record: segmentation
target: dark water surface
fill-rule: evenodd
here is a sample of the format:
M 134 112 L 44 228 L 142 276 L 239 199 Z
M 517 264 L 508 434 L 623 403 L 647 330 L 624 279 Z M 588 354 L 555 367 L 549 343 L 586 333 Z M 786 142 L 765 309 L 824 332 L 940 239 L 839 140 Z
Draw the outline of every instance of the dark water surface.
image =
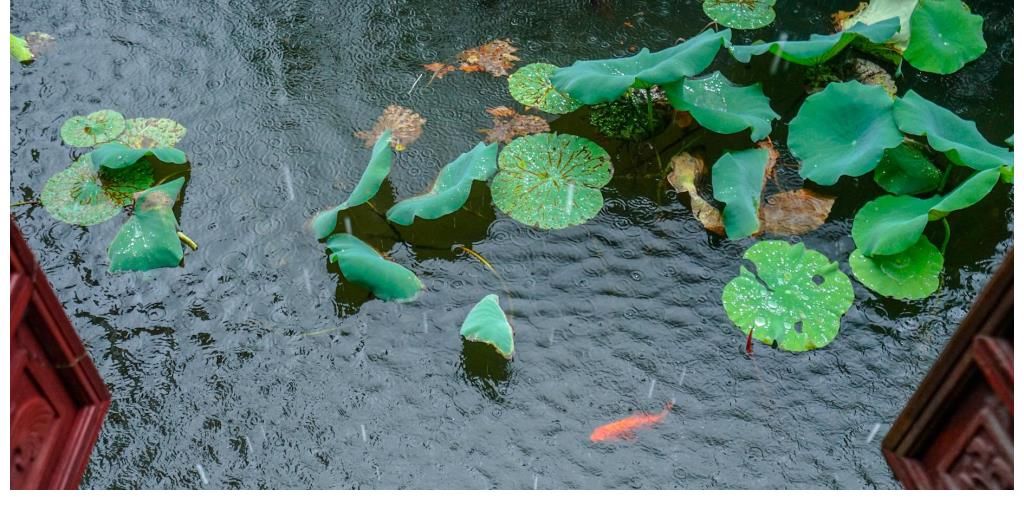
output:
M 106 248 L 124 218 L 87 228 L 59 223 L 40 207 L 17 208 L 16 218 L 115 397 L 82 487 L 100 488 L 897 488 L 879 449 L 882 436 L 1011 244 L 1012 193 L 1004 183 L 976 207 L 951 215 L 953 233 L 941 290 L 929 299 L 910 303 L 880 298 L 854 281 L 856 297 L 836 341 L 821 351 L 793 355 L 757 345 L 754 364 L 741 353 L 745 336 L 727 320 L 719 297 L 753 239 L 731 242 L 705 233 L 682 198 L 660 183 L 656 165 L 640 164 L 644 148 L 623 149 L 600 216 L 582 226 L 551 232 L 522 226 L 491 207 L 487 187 L 478 184 L 466 211 L 394 233 L 371 210 L 352 213 L 352 230 L 419 274 L 428 289 L 417 302 L 402 305 L 367 299 L 366 292 L 344 284 L 306 224 L 315 211 L 335 205 L 352 189 L 370 154 L 351 132 L 369 128 L 386 104 L 411 106 L 428 119 L 423 137 L 399 156 L 376 205 L 381 208 L 426 189 L 441 166 L 480 141 L 488 106 L 513 105 L 502 78 L 455 73 L 428 85 L 420 64 L 453 57 L 459 51 L 501 36 L 520 48 L 522 63 L 625 55 L 631 46 L 659 49 L 696 33 L 707 22 L 697 1 L 637 2 L 438 2 L 14 0 L 12 32 L 45 31 L 58 37 L 57 49 L 28 67 L 11 64 L 12 202 L 37 197 L 48 177 L 69 165 L 73 151 L 60 144 L 58 129 L 67 117 L 109 107 L 135 117 L 174 117 L 190 129 L 181 145 L 193 163 L 179 222 L 201 247 L 181 267 L 140 274 L 109 274 Z M 1009 2 L 969 2 L 984 18 L 988 53 L 953 76 L 924 75 L 905 65 L 900 83 L 976 122 L 993 142 L 1012 134 L 1012 15 Z M 507 366 L 462 342 L 457 331 L 469 308 L 487 293 L 498 293 L 516 331 L 517 357 Z M 868 177 L 835 186 L 838 201 L 827 225 L 802 239 L 847 271 L 852 214 L 880 191 Z M 774 107 L 789 121 L 801 101 L 800 67 L 768 75 L 769 58 L 741 66 L 723 52 L 713 66 L 741 84 L 762 80 Z M 828 14 L 857 1 L 805 2 L 779 0 L 777 23 L 763 30 L 734 32 L 734 39 L 774 38 L 784 30 L 792 39 L 830 30 Z M 593 446 L 587 438 L 594 427 L 640 410 L 656 410 L 673 397 L 678 404 L 663 424 L 626 443 Z M 705 136 L 709 163 L 726 147 L 748 147 L 743 137 Z M 470 246 L 493 263 L 503 280 L 452 245 Z M 785 124 L 779 122 L 772 138 L 785 141 Z M 567 118 L 554 126 L 571 130 L 580 123 Z

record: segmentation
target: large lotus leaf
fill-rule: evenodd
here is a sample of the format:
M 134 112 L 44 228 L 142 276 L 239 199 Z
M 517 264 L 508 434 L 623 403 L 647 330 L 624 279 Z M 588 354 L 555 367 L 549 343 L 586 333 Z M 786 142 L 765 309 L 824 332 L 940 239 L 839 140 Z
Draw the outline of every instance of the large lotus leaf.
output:
M 736 29 L 755 29 L 767 26 L 773 22 L 776 15 L 773 8 L 777 0 L 703 0 L 703 10 L 711 19 L 724 26 Z
M 592 141 L 575 135 L 542 133 L 516 139 L 501 151 L 498 162 L 499 170 L 491 184 L 493 202 L 502 211 L 521 223 L 545 229 L 557 229 L 583 223 L 598 214 L 603 206 L 603 197 L 600 189 L 610 181 L 612 176 L 611 158 L 605 150 Z
M 508 81 L 509 92 L 515 100 L 526 106 L 536 108 L 547 113 L 564 114 L 574 111 L 583 105 L 571 97 L 556 90 L 551 81 L 551 77 L 559 68 L 549 63 L 534 63 L 521 68 L 509 76 Z
M 910 18 L 917 4 L 917 0 L 870 0 L 870 3 L 861 3 L 859 8 L 852 13 L 840 13 L 846 15 L 840 18 L 840 25 L 843 30 L 849 29 L 858 23 L 872 24 L 895 17 L 899 18 L 900 30 L 886 41 L 886 45 L 901 53 L 906 49 L 911 34 Z
M 870 289 L 882 295 L 900 299 L 919 299 L 929 296 L 937 290 L 940 282 L 939 276 L 943 268 L 943 257 L 939 250 L 925 236 L 921 236 L 916 243 L 906 250 L 892 255 L 879 255 L 867 258 L 860 250 L 854 250 L 849 257 L 850 266 L 854 276 Z
M 747 150 L 727 153 L 716 162 L 712 169 L 712 186 L 715 199 L 726 204 L 723 212 L 725 229 L 729 239 L 738 239 L 752 235 L 760 229 L 759 210 L 764 180 L 765 169 L 769 156 L 769 151 L 765 149 L 749 149 Z
M 126 122 L 122 114 L 113 110 L 101 110 L 85 116 L 74 116 L 65 121 L 60 130 L 60 135 L 65 144 L 74 147 L 90 147 L 115 140 L 125 129 Z
M 896 123 L 901 130 L 911 135 L 925 135 L 930 146 L 943 153 L 956 164 L 982 170 L 1005 165 L 1013 166 L 1013 154 L 1008 149 L 991 144 L 981 135 L 973 121 L 964 120 L 952 112 L 928 100 L 911 90 L 907 92 L 903 98 L 897 99 L 893 110 Z
M 488 181 L 497 170 L 498 145 L 479 143 L 474 149 L 461 155 L 443 168 L 429 191 L 422 195 L 404 200 L 393 206 L 387 213 L 388 220 L 401 225 L 411 225 L 416 217 L 432 220 L 454 212 L 461 208 L 469 197 L 474 180 L 481 181 Z
M 323 239 L 333 232 L 337 224 L 337 216 L 340 211 L 363 204 L 375 196 L 383 182 L 390 172 L 393 156 L 390 145 L 391 139 L 391 130 L 385 130 L 377 140 L 373 147 L 370 160 L 359 181 L 348 198 L 338 206 L 318 214 L 312 222 L 312 228 L 318 239 Z
M 93 169 L 90 160 L 90 155 L 86 154 L 63 171 L 52 176 L 45 185 L 40 196 L 40 200 L 50 214 L 64 222 L 80 225 L 94 225 L 108 220 L 120 213 L 123 207 L 131 202 L 133 194 L 147 188 L 153 184 L 152 170 L 147 165 L 131 172 L 105 172 L 102 176 Z
M 753 337 L 767 344 L 777 343 L 780 348 L 787 351 L 805 351 L 822 347 L 831 342 L 838 333 L 841 317 L 851 306 L 854 296 L 849 278 L 839 270 L 837 263 L 830 261 L 821 253 L 805 248 L 802 243 L 791 245 L 784 241 L 762 241 L 749 248 L 744 256 L 755 265 L 756 275 L 741 266 L 740 275 L 725 286 L 722 297 L 727 316 L 745 333 L 753 329 Z
M 108 254 L 111 262 L 110 271 L 145 271 L 158 268 L 178 266 L 183 258 L 183 252 L 178 235 L 177 222 L 172 208 L 185 182 L 184 176 L 172 181 L 146 190 L 138 194 L 135 203 L 134 213 L 118 232 L 108 249 Z
M 874 171 L 874 179 L 878 185 L 890 193 L 899 195 L 906 194 L 917 194 L 935 191 L 939 186 L 942 180 L 942 172 L 918 149 L 906 142 L 894 148 L 886 150 L 880 162 Z
M 882 87 L 865 85 L 855 81 L 839 83 L 831 83 L 821 92 L 812 95 L 804 103 L 791 123 L 788 141 L 791 152 L 802 161 L 800 175 L 805 178 L 824 185 L 834 185 L 842 175 L 861 176 L 877 166 L 885 150 L 900 145 L 903 141 L 903 137 L 892 117 L 893 101 Z
M 941 74 L 951 74 L 982 55 L 987 49 L 982 30 L 983 17 L 972 14 L 967 5 L 960 0 L 919 0 L 910 19 L 911 37 L 904 53 L 905 59 L 914 67 L 923 71 Z
M 638 54 L 625 58 L 586 61 L 578 61 L 566 68 L 560 68 L 551 77 L 551 81 L 558 90 L 585 104 L 593 105 L 612 101 L 620 97 L 631 87 L 642 87 L 667 84 L 702 72 L 712 61 L 723 44 L 728 44 L 731 37 L 731 30 L 718 31 L 708 30 L 675 46 L 653 53 L 646 48 L 641 49 Z
M 326 245 L 331 252 L 329 261 L 337 263 L 344 277 L 351 282 L 367 287 L 378 298 L 388 301 L 410 301 L 415 299 L 425 286 L 413 272 L 398 264 L 385 259 L 374 249 L 354 236 L 346 233 L 340 233 L 327 238 Z
M 178 149 L 168 147 L 132 148 L 118 142 L 110 142 L 97 147 L 91 154 L 92 166 L 97 169 L 110 169 L 114 170 L 123 169 L 134 166 L 144 157 L 152 155 L 164 163 L 177 164 L 184 164 L 188 161 L 185 153 Z
M 31 51 L 26 40 L 13 34 L 10 34 L 10 47 L 11 55 L 20 62 L 23 63 L 29 62 L 33 60 L 34 56 Z
M 514 338 L 513 331 L 504 312 L 500 307 L 498 296 L 491 294 L 481 299 L 471 310 L 461 326 L 460 333 L 465 339 L 469 341 L 485 343 L 491 345 L 503 356 L 507 359 L 511 359 L 514 353 Z
M 186 136 L 186 128 L 172 119 L 162 118 L 134 118 L 126 120 L 126 126 L 123 132 L 117 137 L 117 141 L 133 148 L 173 147 Z
M 753 56 L 770 52 L 787 61 L 806 66 L 816 65 L 826 62 L 838 54 L 848 45 L 856 40 L 860 39 L 874 43 L 881 43 L 892 37 L 900 28 L 898 18 L 892 18 L 870 25 L 858 23 L 848 30 L 829 35 L 814 34 L 806 41 L 789 41 L 761 42 L 750 45 L 730 45 L 730 52 L 740 63 L 748 63 Z
M 716 133 L 731 134 L 750 128 L 752 141 L 763 139 L 771 132 L 771 123 L 773 119 L 780 119 L 779 115 L 771 109 L 769 99 L 764 95 L 760 83 L 744 87 L 736 85 L 724 77 L 719 71 L 708 76 L 695 79 L 688 78 L 668 84 L 663 87 L 668 100 L 676 109 L 689 112 L 700 125 Z
M 980 201 L 992 191 L 1000 176 L 1000 168 L 993 168 L 981 172 L 977 172 L 944 197 L 930 210 L 929 219 L 934 220 L 942 218 L 952 212 L 969 207 Z

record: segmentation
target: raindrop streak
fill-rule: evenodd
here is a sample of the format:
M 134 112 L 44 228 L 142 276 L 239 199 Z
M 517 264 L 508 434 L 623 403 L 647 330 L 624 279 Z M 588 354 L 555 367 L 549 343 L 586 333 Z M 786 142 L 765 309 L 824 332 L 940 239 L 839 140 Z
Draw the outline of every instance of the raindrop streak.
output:
M 565 209 L 566 214 L 570 214 L 572 210 L 573 206 L 574 193 L 575 189 L 575 183 L 569 183 L 567 187 L 567 198 L 566 211 Z
M 365 442 L 367 442 L 367 435 L 365 425 L 361 424 L 361 432 L 362 440 Z
M 423 76 L 422 72 L 414 82 L 407 95 L 411 95 L 414 89 L 420 80 Z
M 537 475 L 534 476 L 533 489 L 537 491 L 538 487 L 539 476 Z
M 285 179 L 289 200 L 290 201 L 294 201 L 295 199 L 294 191 L 293 187 L 292 178 L 289 166 L 286 163 L 281 166 Z
M 648 393 L 647 398 L 650 399 L 652 398 L 655 386 L 656 380 L 652 378 L 650 387 Z
M 207 485 L 209 483 L 205 472 L 202 466 L 202 465 L 197 463 L 196 466 L 197 471 L 200 476 L 201 481 L 203 485 Z
M 312 295 L 313 293 L 309 273 L 307 268 L 303 268 L 304 283 L 306 288 L 307 292 Z
M 246 452 L 250 454 L 253 453 L 253 448 L 250 440 L 248 436 L 249 435 L 244 435 L 243 437 L 246 447 Z
M 770 65 L 769 69 L 769 73 L 773 75 L 777 73 L 781 58 L 779 55 L 775 55 Z M 785 43 L 788 39 L 788 34 L 784 32 L 780 34 L 778 40 L 779 44 L 780 52 L 785 49 Z
M 423 315 L 423 331 L 426 335 L 429 331 L 428 321 L 426 312 L 424 312 Z
M 351 220 L 347 215 L 344 219 L 344 226 L 346 231 L 350 236 L 352 233 Z
M 687 371 L 686 367 L 684 367 L 682 371 L 681 375 L 679 379 L 678 386 L 682 386 L 684 379 L 686 375 Z
M 879 430 L 881 425 L 880 423 L 875 423 L 868 436 L 865 442 L 865 444 L 870 444 L 875 436 Z

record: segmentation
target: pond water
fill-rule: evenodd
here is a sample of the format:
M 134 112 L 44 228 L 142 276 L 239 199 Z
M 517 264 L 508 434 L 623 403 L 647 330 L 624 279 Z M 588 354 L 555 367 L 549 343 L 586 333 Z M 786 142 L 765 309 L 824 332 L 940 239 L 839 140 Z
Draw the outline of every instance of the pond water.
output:
M 489 106 L 514 105 L 500 77 L 455 73 L 430 83 L 421 66 L 497 38 L 509 38 L 524 63 L 624 56 L 633 47 L 662 48 L 698 32 L 706 23 L 698 0 L 645 2 L 415 1 L 12 1 L 12 32 L 47 31 L 59 40 L 54 51 L 27 67 L 11 63 L 12 201 L 35 199 L 49 176 L 68 166 L 75 152 L 61 144 L 57 130 L 69 116 L 111 107 L 131 117 L 172 117 L 190 129 L 182 144 L 193 170 L 180 207 L 180 225 L 200 246 L 179 269 L 110 275 L 105 251 L 123 219 L 85 228 L 58 222 L 41 207 L 18 207 L 13 213 L 110 389 L 114 400 L 82 484 L 83 488 L 898 488 L 880 452 L 880 440 L 1009 247 L 1012 235 L 1012 190 L 1003 183 L 983 202 L 949 217 L 953 233 L 940 291 L 924 301 L 904 302 L 879 297 L 853 280 L 856 298 L 834 343 L 818 351 L 794 355 L 756 344 L 753 361 L 742 354 L 745 337 L 726 317 L 719 297 L 753 239 L 728 241 L 705 232 L 641 147 L 597 140 L 615 153 L 616 176 L 606 189 L 603 212 L 584 225 L 551 232 L 525 227 L 492 208 L 487 187 L 478 183 L 466 209 L 445 219 L 393 230 L 371 210 L 351 214 L 352 231 L 420 275 L 428 291 L 408 305 L 369 300 L 366 291 L 344 283 L 308 226 L 314 212 L 337 204 L 352 189 L 370 155 L 352 131 L 367 129 L 389 103 L 411 107 L 428 118 L 423 137 L 399 155 L 377 202 L 380 208 L 427 189 L 440 167 L 481 140 Z M 988 52 L 952 76 L 927 75 L 905 66 L 898 82 L 974 121 L 993 142 L 1012 135 L 1012 8 L 1009 2 L 974 0 L 970 7 L 984 18 Z M 458 328 L 471 306 L 488 293 L 498 293 L 516 331 L 517 357 L 507 365 L 461 341 Z M 869 178 L 845 179 L 830 192 L 839 196 L 827 225 L 799 239 L 849 270 L 852 213 L 880 191 Z M 801 68 L 783 66 L 770 75 L 770 58 L 739 65 L 723 51 L 712 66 L 740 84 L 761 81 L 786 122 L 802 102 Z M 855 7 L 857 1 L 780 2 L 776 24 L 757 31 L 734 31 L 735 41 L 829 32 L 829 13 Z M 622 444 L 591 444 L 593 428 L 639 410 L 656 411 L 672 398 L 677 404 L 663 423 Z M 743 136 L 714 136 L 701 142 L 710 162 L 724 149 L 750 146 Z M 500 278 L 454 245 L 470 247 L 492 263 Z M 581 132 L 579 118 L 556 121 L 555 129 Z M 786 140 L 785 122 L 777 122 L 772 139 Z

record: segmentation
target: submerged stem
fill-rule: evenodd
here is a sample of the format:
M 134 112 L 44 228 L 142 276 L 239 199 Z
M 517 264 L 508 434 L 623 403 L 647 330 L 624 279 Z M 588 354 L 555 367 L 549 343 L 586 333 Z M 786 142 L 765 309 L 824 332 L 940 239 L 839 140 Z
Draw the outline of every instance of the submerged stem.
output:
M 945 187 L 953 167 L 953 163 L 949 163 L 946 167 L 944 172 L 941 178 L 937 192 L 941 194 Z
M 943 218 L 942 222 L 944 229 L 944 236 L 940 251 L 944 257 L 945 255 L 947 246 L 951 236 L 951 230 L 947 218 Z

